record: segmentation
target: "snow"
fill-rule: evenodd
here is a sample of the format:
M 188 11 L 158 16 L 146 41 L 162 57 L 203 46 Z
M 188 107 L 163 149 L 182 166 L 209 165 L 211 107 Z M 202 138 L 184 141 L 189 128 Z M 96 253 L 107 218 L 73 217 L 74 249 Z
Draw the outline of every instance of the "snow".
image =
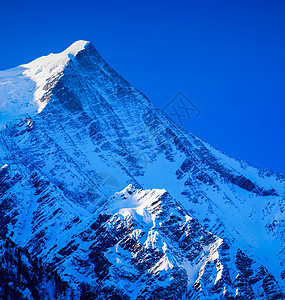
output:
M 45 93 L 45 85 L 49 79 L 59 76 L 68 62 L 76 56 L 80 51 L 85 49 L 89 42 L 81 40 L 74 43 L 64 51 L 60 53 L 41 57 L 29 63 L 4 71 L 0 71 L 0 130 L 5 128 L 6 125 L 16 119 L 24 118 L 28 116 L 31 117 L 42 111 L 47 104 L 47 102 L 42 102 L 41 100 Z
M 252 166 L 247 162 L 238 160 L 229 156 L 218 150 L 209 144 L 199 139 L 203 144 L 222 164 L 224 166 L 239 172 L 252 181 L 252 182 L 257 183 L 261 186 L 267 189 L 274 188 L 280 195 L 285 193 L 284 183 L 283 185 L 277 178 L 276 174 L 272 173 L 269 171 L 267 176 L 264 177 L 260 175 L 260 169 Z
M 112 200 L 112 204 L 108 210 L 108 212 L 114 214 L 118 213 L 123 215 L 127 214 L 131 214 L 135 219 L 142 218 L 143 222 L 147 224 L 154 222 L 153 216 L 148 210 L 148 206 L 155 200 L 152 200 L 158 198 L 166 192 L 165 189 L 140 190 L 134 194 L 132 190 L 133 188 L 131 184 L 124 189 L 120 192 L 115 193 L 115 195 Z
M 231 251 L 230 258 L 234 263 L 236 249 L 240 248 L 250 256 L 263 263 L 278 279 L 281 259 L 278 254 L 284 245 L 282 232 L 285 213 L 282 205 L 284 201 L 278 196 L 259 196 L 233 184 L 221 176 L 211 165 L 204 162 L 199 147 L 191 134 L 185 134 L 192 147 L 189 151 L 198 171 L 204 172 L 214 180 L 212 185 L 196 180 L 194 172 L 190 171 L 178 179 L 177 172 L 187 156 L 173 145 L 171 152 L 173 160 L 166 159 L 165 154 L 157 151 L 155 137 L 161 134 L 167 125 L 179 138 L 179 131 L 171 124 L 166 123 L 164 127 L 154 126 L 155 133 L 149 131 L 140 115 L 145 107 L 137 109 L 137 97 L 133 106 L 126 106 L 114 96 L 117 89 L 112 89 L 112 80 L 108 80 L 107 91 L 95 81 L 103 81 L 88 70 L 84 73 L 77 60 L 76 71 L 81 85 L 76 89 L 85 90 L 84 84 L 91 85 L 93 90 L 106 97 L 106 103 L 110 105 L 130 135 L 121 134 L 118 128 L 112 128 L 108 113 L 98 112 L 88 115 L 97 119 L 101 126 L 104 138 L 96 144 L 89 137 L 87 126 L 82 126 L 69 112 L 61 111 L 63 120 L 58 123 L 61 127 L 55 126 L 59 119 L 44 119 L 37 133 L 38 142 L 34 142 L 27 133 L 12 138 L 12 142 L 23 152 L 30 151 L 26 161 L 39 163 L 41 172 L 51 183 L 48 191 L 41 191 L 52 195 L 53 202 L 38 204 L 39 197 L 25 178 L 13 186 L 9 191 L 14 198 L 19 200 L 17 222 L 15 226 L 10 225 L 9 230 L 15 232 L 14 239 L 24 246 L 30 243 L 33 237 L 43 230 L 46 238 L 45 247 L 40 254 L 51 261 L 70 239 L 81 244 L 76 254 L 80 259 L 87 260 L 92 240 L 82 241 L 73 234 L 82 232 L 94 222 L 99 213 L 103 212 L 114 216 L 106 226 L 114 230 L 113 220 L 117 218 L 126 225 L 132 219 L 134 226 L 131 234 L 146 250 L 161 249 L 164 255 L 151 270 L 155 272 L 169 272 L 178 265 L 187 271 L 189 289 L 193 285 L 200 270 L 202 282 L 204 269 L 207 271 L 207 263 L 214 266 L 211 274 L 214 285 L 221 280 L 227 268 L 219 249 L 222 240 L 218 239 L 211 249 L 204 247 L 201 255 L 192 263 L 173 247 L 173 243 L 161 229 L 163 225 L 162 219 L 156 216 L 164 209 L 174 212 L 174 208 L 167 206 L 160 208 L 159 199 L 166 191 L 177 200 L 177 212 L 179 217 L 184 216 L 184 227 L 188 223 L 191 228 L 192 217 L 197 218 L 210 231 L 223 238 L 227 238 Z M 0 73 L 0 129 L 16 118 L 21 118 L 42 112 L 47 103 L 40 101 L 45 93 L 44 87 L 47 82 L 61 76 L 65 67 L 89 42 L 78 41 L 61 53 L 42 57 L 30 63 Z M 257 169 L 227 156 L 200 140 L 210 154 L 231 174 L 243 175 L 262 188 L 275 188 L 279 195 L 284 195 L 284 183 L 278 181 L 274 175 L 267 177 Z M 118 244 L 114 247 L 109 248 L 105 255 L 115 268 L 123 268 L 123 272 L 135 274 L 135 269 L 127 270 L 131 265 L 132 254 L 124 249 Z M 74 267 L 73 253 L 63 262 L 66 273 L 81 281 L 90 280 L 92 268 L 83 273 Z M 9 160 L 9 151 L 5 146 L 0 149 L 2 170 L 9 165 L 9 172 L 21 166 Z M 69 195 L 81 190 L 99 194 L 98 198 L 84 198 L 82 203 L 75 204 Z M 131 168 L 124 156 L 118 153 L 132 150 L 142 168 L 138 171 Z M 86 114 L 92 110 L 92 98 L 87 95 L 78 93 Z M 101 148 L 107 139 L 118 152 Z M 122 149 L 118 141 L 117 133 L 130 148 Z M 80 219 L 80 223 L 72 224 L 72 229 L 67 229 L 76 215 Z M 132 185 L 126 186 L 133 181 L 146 190 L 135 189 Z M 279 227 L 275 227 L 270 231 L 266 226 L 276 221 Z M 21 158 L 20 153 L 13 149 L 12 156 Z M 125 187 L 127 187 L 109 200 L 109 196 Z M 62 214 L 51 215 L 59 208 L 63 210 Z M 64 190 L 55 187 L 59 181 L 64 186 Z M 37 211 L 42 213 L 45 222 L 41 223 L 42 217 L 37 215 Z M 155 115 L 151 123 L 155 123 L 160 116 Z M 24 174 L 29 174 L 29 170 L 22 166 Z M 39 227 L 35 227 L 34 220 L 40 221 Z M 186 184 L 187 179 L 191 180 L 193 187 Z M 157 210 L 152 205 L 158 201 Z M 32 123 L 31 119 L 26 119 L 27 124 Z M 230 270 L 236 275 L 234 267 Z M 125 114 L 130 110 L 130 115 Z M 44 125 L 48 125 L 46 131 Z
M 19 116 L 30 115 L 37 110 L 37 106 L 33 99 L 34 98 L 33 94 L 36 88 L 36 83 L 23 74 L 26 69 L 22 67 L 18 67 L 10 70 L 0 72 L 0 129 L 3 129 L 7 123 L 12 121 Z
M 169 269 L 173 269 L 173 265 L 170 261 L 167 255 L 164 255 L 153 267 L 149 269 L 148 273 L 153 274 L 154 272 L 154 274 L 158 272 L 164 271 L 168 271 Z

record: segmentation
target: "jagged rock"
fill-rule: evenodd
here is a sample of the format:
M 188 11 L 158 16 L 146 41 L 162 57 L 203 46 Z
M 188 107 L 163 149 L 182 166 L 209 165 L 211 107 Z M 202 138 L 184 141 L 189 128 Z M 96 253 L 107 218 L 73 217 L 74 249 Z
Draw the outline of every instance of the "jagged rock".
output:
M 25 248 L 33 258 L 38 257 L 45 264 L 53 264 L 61 279 L 68 282 L 71 291 L 69 297 L 96 299 L 284 299 L 285 271 L 284 243 L 285 239 L 284 176 L 257 169 L 242 161 L 238 161 L 223 154 L 192 134 L 185 131 L 165 116 L 139 91 L 131 86 L 106 63 L 90 42 L 78 41 L 62 53 L 40 58 L 26 65 L 0 73 L 0 98 L 5 100 L 0 113 L 0 234 L 10 238 L 16 246 Z

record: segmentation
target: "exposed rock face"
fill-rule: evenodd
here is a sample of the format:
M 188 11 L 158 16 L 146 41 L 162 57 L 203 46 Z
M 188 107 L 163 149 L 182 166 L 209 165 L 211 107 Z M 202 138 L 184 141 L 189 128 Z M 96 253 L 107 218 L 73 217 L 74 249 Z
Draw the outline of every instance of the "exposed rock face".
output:
M 19 88 L 19 95 L 28 102 L 21 105 L 28 108 L 32 94 L 39 111 L 21 109 L 20 114 L 13 113 L 0 132 L 0 233 L 3 238 L 8 237 L 19 247 L 25 248 L 33 256 L 53 265 L 62 279 L 69 283 L 68 298 L 73 293 L 89 299 L 219 299 L 284 299 L 285 271 L 285 210 L 284 201 L 285 181 L 283 176 L 254 168 L 247 163 L 229 158 L 200 139 L 182 129 L 165 116 L 140 92 L 134 88 L 114 71 L 102 58 L 92 44 L 81 41 L 73 45 L 61 54 L 41 58 L 25 66 L 19 78 L 29 80 L 36 83 L 37 88 L 26 94 Z M 5 96 L 5 73 L 0 73 L 0 95 Z M 17 78 L 11 81 L 14 73 L 9 71 L 9 80 L 17 87 Z M 11 107 L 6 107 L 5 116 L 9 114 Z
M 73 292 L 68 286 L 67 282 L 62 281 L 54 267 L 48 264 L 44 265 L 40 259 L 32 258 L 27 250 L 25 250 L 15 245 L 11 239 L 7 238 L 4 241 L 1 237 L 0 242 L 0 257 L 1 261 L 0 274 L 0 299 L 61 299 L 72 298 Z

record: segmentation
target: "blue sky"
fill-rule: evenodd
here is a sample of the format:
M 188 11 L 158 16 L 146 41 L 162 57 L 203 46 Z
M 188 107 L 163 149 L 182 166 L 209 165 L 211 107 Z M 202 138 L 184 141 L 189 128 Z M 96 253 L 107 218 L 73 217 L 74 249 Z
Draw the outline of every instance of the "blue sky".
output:
M 2 1 L 0 13 L 1 38 L 0 57 L 0 70 L 6 69 L 24 63 L 51 52 L 60 52 L 79 39 L 90 40 L 109 64 L 131 83 L 145 93 L 156 106 L 163 108 L 181 90 L 201 112 L 199 117 L 192 116 L 183 120 L 184 127 L 231 156 L 248 161 L 254 165 L 285 174 L 285 143 L 284 139 L 285 125 L 284 119 L 285 103 L 285 1 L 279 1 L 135 1 L 54 1 L 16 1 Z

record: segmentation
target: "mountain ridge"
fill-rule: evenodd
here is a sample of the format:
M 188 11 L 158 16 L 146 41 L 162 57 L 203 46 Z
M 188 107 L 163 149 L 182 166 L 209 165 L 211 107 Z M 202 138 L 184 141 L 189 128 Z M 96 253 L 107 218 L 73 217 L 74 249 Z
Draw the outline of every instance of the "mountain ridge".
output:
M 130 287 L 116 292 L 132 299 L 149 298 L 156 296 L 160 299 L 172 299 L 162 291 L 171 285 L 171 276 L 163 280 L 156 279 L 156 275 L 150 271 L 160 260 L 144 266 L 134 262 L 136 257 L 144 261 L 150 254 L 144 240 L 133 234 L 143 229 L 144 235 L 156 235 L 160 239 L 165 239 L 175 260 L 164 262 L 168 269 L 158 269 L 159 279 L 177 261 L 184 259 L 182 254 L 192 242 L 191 238 L 180 247 L 179 240 L 171 241 L 171 236 L 195 234 L 195 229 L 186 232 L 179 211 L 175 211 L 176 223 L 168 213 L 173 201 L 195 221 L 205 236 L 216 236 L 221 242 L 217 250 L 223 258 L 221 262 L 218 258 L 206 260 L 203 268 L 190 254 L 188 262 L 196 271 L 191 276 L 187 272 L 187 267 L 176 263 L 185 275 L 180 286 L 178 276 L 174 281 L 176 288 L 185 299 L 200 299 L 206 297 L 230 299 L 239 295 L 239 286 L 243 287 L 239 297 L 254 297 L 259 299 L 283 297 L 285 272 L 284 265 L 285 216 L 284 205 L 285 183 L 284 178 L 266 170 L 257 169 L 246 163 L 228 157 L 202 140 L 181 128 L 160 112 L 141 92 L 134 88 L 111 68 L 99 54 L 92 44 L 88 44 L 69 59 L 62 69 L 56 65 L 38 92 L 39 114 L 33 115 L 25 114 L 24 119 L 11 122 L 1 130 L 0 143 L 0 166 L 7 165 L 0 170 L 2 219 L 0 226 L 1 236 L 9 236 L 16 244 L 28 249 L 31 254 L 53 263 L 73 288 L 92 277 L 91 289 L 96 289 L 102 284 L 107 290 L 97 291 L 103 297 L 113 294 L 107 287 L 116 289 L 113 283 L 115 277 Z M 132 213 L 122 214 L 118 212 L 110 215 L 101 212 L 101 207 L 114 207 L 113 194 L 127 212 L 131 203 L 136 203 L 136 195 L 152 188 L 164 189 L 175 199 L 161 206 L 161 217 L 167 229 L 144 227 L 154 214 L 151 207 L 145 203 L 145 217 L 139 220 Z M 135 282 L 127 281 L 116 266 L 117 257 L 110 255 L 110 248 L 125 242 L 120 227 L 128 238 L 125 248 L 127 264 L 138 276 Z M 134 294 L 130 290 L 143 278 L 139 268 L 149 270 L 151 275 L 146 285 Z M 195 254 L 206 258 L 209 250 L 198 242 Z M 131 201 L 126 203 L 115 195 L 128 198 L 130 191 L 133 195 Z M 163 251 L 159 245 L 153 248 L 160 256 Z M 238 274 L 247 284 L 235 282 Z M 256 265 L 248 274 L 244 268 Z M 89 230 L 90 223 L 93 218 L 95 226 Z M 136 247 L 128 246 L 134 238 Z M 78 261 L 74 258 L 73 253 L 77 253 Z M 77 269 L 75 274 L 67 270 Z M 228 266 L 228 261 L 232 263 L 235 267 Z M 104 245 L 104 239 L 111 245 Z M 199 281 L 205 275 L 207 279 Z M 210 277 L 212 271 L 216 276 Z

